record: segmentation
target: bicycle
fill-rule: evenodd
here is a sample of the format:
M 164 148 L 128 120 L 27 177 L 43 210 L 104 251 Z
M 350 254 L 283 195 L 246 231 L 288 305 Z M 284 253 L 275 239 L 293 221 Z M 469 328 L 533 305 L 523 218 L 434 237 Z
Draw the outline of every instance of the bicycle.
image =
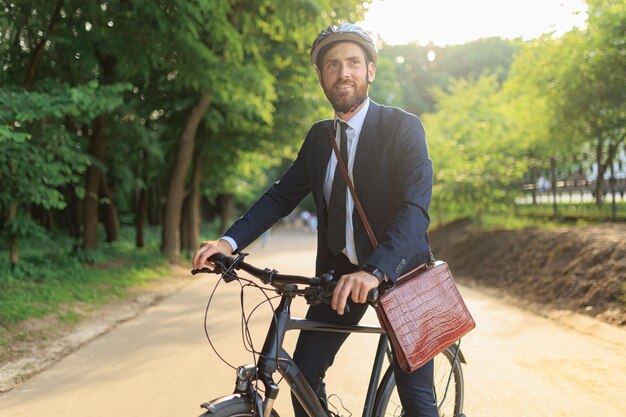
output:
M 277 371 L 287 383 L 288 387 L 311 417 L 332 417 L 338 415 L 329 411 L 327 406 L 318 398 L 290 356 L 283 350 L 282 346 L 286 332 L 290 330 L 303 330 L 332 332 L 380 334 L 363 410 L 363 417 L 404 416 L 395 385 L 392 362 L 392 352 L 387 336 L 380 327 L 364 325 L 342 325 L 291 317 L 290 306 L 295 296 L 303 296 L 309 304 L 329 303 L 336 282 L 331 271 L 319 277 L 309 277 L 279 274 L 276 270 L 260 269 L 243 261 L 246 253 L 234 258 L 218 254 L 210 258 L 216 269 L 204 268 L 192 271 L 194 275 L 202 272 L 219 274 L 226 283 L 241 279 L 235 271 L 240 269 L 259 279 L 279 294 L 281 300 L 276 308 L 257 364 L 240 365 L 236 370 L 235 388 L 233 394 L 222 396 L 201 405 L 206 411 L 199 417 L 212 417 L 279 416 L 272 407 L 279 391 L 278 385 L 272 377 Z M 463 376 L 461 364 L 466 362 L 458 344 L 454 344 L 435 357 L 435 395 L 441 417 L 465 417 L 462 412 L 464 395 Z M 368 296 L 368 302 L 375 303 L 378 290 L 372 290 Z M 386 371 L 382 374 L 385 358 L 389 361 Z M 260 381 L 264 387 L 262 391 L 259 386 Z

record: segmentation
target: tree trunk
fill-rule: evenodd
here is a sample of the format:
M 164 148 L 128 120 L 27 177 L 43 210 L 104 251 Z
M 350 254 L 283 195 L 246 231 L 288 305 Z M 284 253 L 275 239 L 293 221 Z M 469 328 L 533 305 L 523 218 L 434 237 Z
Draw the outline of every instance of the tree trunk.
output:
M 234 195 L 228 193 L 218 195 L 217 200 L 220 213 L 221 224 L 220 231 L 220 235 L 224 234 L 230 225 L 231 220 L 234 216 L 235 210 L 235 204 Z
M 184 199 L 181 212 L 182 212 L 180 227 L 180 246 L 182 251 L 186 251 L 190 250 L 191 246 L 190 240 L 192 226 L 191 225 L 191 196 L 187 195 Z
M 28 66 L 24 81 L 24 87 L 27 91 L 31 89 L 35 73 L 36 65 L 39 58 L 43 52 L 46 43 L 50 35 L 54 33 L 56 24 L 60 17 L 63 4 L 63 0 L 58 0 L 50 21 L 47 32 L 44 36 L 41 37 L 39 42 L 35 48 Z
M 201 220 L 200 211 L 200 203 L 201 165 L 199 159 L 200 152 L 198 150 L 194 156 L 191 180 L 191 189 L 185 201 L 183 213 L 186 215 L 181 228 L 181 244 L 183 250 L 194 251 L 199 243 L 199 236 Z
M 83 208 L 83 247 L 86 249 L 96 249 L 98 245 L 97 233 L 98 223 L 99 189 L 102 174 L 99 168 L 93 164 L 87 167 L 85 193 L 85 198 Z M 104 116 L 98 116 L 93 123 L 88 152 L 95 159 L 99 161 L 103 161 L 105 153 L 105 142 L 103 132 L 104 120 Z
M 92 163 L 87 170 L 84 208 L 83 217 L 83 247 L 86 249 L 95 249 L 98 245 L 97 236 L 100 187 L 103 173 Z M 88 150 L 93 159 L 104 164 L 106 152 L 106 139 L 104 133 L 104 116 L 100 115 L 93 120 L 92 131 Z M 95 51 L 102 71 L 101 80 L 102 84 L 111 84 L 114 80 L 114 70 L 117 62 L 114 56 Z M 113 204 L 112 198 L 109 203 Z
M 64 191 L 65 198 L 68 204 L 64 211 L 65 223 L 71 237 L 77 240 L 82 236 L 82 226 L 81 217 L 82 209 L 81 205 L 82 201 L 76 196 L 75 186 L 72 185 Z
M 148 197 L 146 188 L 140 188 L 135 191 L 135 215 L 136 237 L 136 248 L 143 248 L 145 245 L 145 227 Z
M 147 193 L 148 206 L 147 209 L 147 220 L 149 225 L 156 226 L 160 226 L 162 223 L 162 213 L 163 211 L 162 202 L 161 185 L 159 181 L 156 181 L 148 188 Z
M 9 231 L 9 241 L 10 263 L 12 269 L 16 267 L 19 262 L 19 253 L 17 241 L 17 236 L 13 233 Z M 7 219 L 7 223 L 9 223 L 15 219 L 17 214 L 17 203 L 12 203 L 9 208 L 8 213 Z
M 210 104 L 211 98 L 208 93 L 204 93 L 201 97 L 197 105 L 192 108 L 189 114 L 186 125 L 180 137 L 176 159 L 173 168 L 170 179 L 165 210 L 163 225 L 162 252 L 166 255 L 170 262 L 178 262 L 180 254 L 180 235 L 181 213 L 185 192 L 184 188 L 185 184 L 185 179 L 190 167 L 192 159 L 196 132 L 199 125 Z
M 100 174 L 100 184 L 99 193 L 100 197 L 104 197 L 107 201 L 103 204 L 101 206 L 106 235 L 106 242 L 113 242 L 117 240 L 118 236 L 118 218 L 117 209 L 114 203 L 114 198 L 112 190 L 109 186 L 107 178 L 105 174 Z

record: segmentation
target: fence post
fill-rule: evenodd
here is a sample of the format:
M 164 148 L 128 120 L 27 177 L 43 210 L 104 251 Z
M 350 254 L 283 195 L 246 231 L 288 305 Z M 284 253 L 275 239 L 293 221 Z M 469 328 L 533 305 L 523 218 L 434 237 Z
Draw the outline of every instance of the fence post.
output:
M 616 197 L 615 182 L 616 184 L 614 162 L 615 161 L 611 160 L 610 167 L 610 173 L 611 175 L 609 180 L 610 188 L 612 196 L 611 213 L 611 221 L 614 222 L 616 221 Z M 615 155 L 615 151 L 612 152 L 612 154 Z
M 554 157 L 551 157 L 550 160 L 551 182 L 551 186 L 553 197 L 553 213 L 555 218 L 557 218 L 558 214 L 557 205 L 557 188 L 556 181 L 557 183 L 556 176 L 556 161 Z

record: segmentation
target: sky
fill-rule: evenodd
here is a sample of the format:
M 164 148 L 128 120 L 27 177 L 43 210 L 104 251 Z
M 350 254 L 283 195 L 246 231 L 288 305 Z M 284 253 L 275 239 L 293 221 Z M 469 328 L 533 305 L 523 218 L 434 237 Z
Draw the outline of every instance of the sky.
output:
M 587 9 L 584 0 L 373 0 L 369 6 L 364 22 L 359 22 L 360 26 L 383 39 L 388 44 L 405 44 L 413 41 L 425 46 L 430 42 L 440 46 L 459 44 L 485 37 L 497 36 L 510 39 L 520 37 L 526 40 L 538 37 L 543 33 L 554 32 L 558 35 L 568 31 L 573 27 L 584 27 Z

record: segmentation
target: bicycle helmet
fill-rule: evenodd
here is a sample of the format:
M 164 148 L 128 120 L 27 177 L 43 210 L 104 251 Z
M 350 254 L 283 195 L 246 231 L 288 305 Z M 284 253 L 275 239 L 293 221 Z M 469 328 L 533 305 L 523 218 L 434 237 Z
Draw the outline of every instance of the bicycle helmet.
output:
M 311 62 L 314 67 L 321 68 L 321 61 L 329 46 L 337 42 L 352 42 L 357 44 L 365 51 L 367 56 L 376 66 L 377 62 L 377 50 L 373 40 L 368 33 L 358 26 L 350 23 L 343 23 L 338 26 L 332 25 L 325 30 L 321 31 L 313 43 L 310 53 Z

